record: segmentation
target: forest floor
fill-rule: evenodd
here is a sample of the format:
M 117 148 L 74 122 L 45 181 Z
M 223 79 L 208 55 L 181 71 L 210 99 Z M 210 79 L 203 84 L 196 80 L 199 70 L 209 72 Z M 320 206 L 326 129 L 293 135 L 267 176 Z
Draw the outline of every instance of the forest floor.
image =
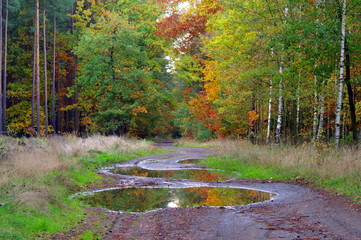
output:
M 343 197 L 315 189 L 302 182 L 294 183 L 259 180 L 232 179 L 224 182 L 203 183 L 198 181 L 154 178 L 146 178 L 118 175 L 104 171 L 100 173 L 106 177 L 102 184 L 94 186 L 92 190 L 96 190 L 108 188 L 131 188 L 146 187 L 151 188 L 176 187 L 195 185 L 213 186 L 233 188 L 246 188 L 270 192 L 277 195 L 270 200 L 265 202 L 231 207 L 204 207 L 166 208 L 140 213 L 129 213 L 109 211 L 101 208 L 88 208 L 88 212 L 81 221 L 68 232 L 64 232 L 44 238 L 49 239 L 142 239 L 146 240 L 157 239 L 185 239 L 190 240 L 211 239 L 243 239 L 247 240 L 258 239 L 350 239 L 354 240 L 361 239 L 361 206 Z M 186 159 L 199 159 L 211 154 L 213 150 L 198 148 L 170 148 L 173 152 L 163 155 L 137 158 L 124 163 L 128 166 L 141 166 L 145 168 L 162 170 L 180 168 L 188 168 L 193 166 L 178 163 L 178 161 Z

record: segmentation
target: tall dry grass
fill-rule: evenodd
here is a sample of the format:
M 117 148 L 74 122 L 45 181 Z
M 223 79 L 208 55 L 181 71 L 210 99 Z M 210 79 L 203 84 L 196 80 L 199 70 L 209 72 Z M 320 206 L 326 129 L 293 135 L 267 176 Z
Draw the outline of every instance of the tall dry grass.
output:
M 361 177 L 361 149 L 357 150 L 349 148 L 345 148 L 337 150 L 330 148 L 326 148 L 320 149 L 311 144 L 306 144 L 301 146 L 259 145 L 254 145 L 247 141 L 239 140 L 235 141 L 227 140 L 216 140 L 209 143 L 209 145 L 216 147 L 220 156 L 227 156 L 247 162 L 252 162 L 263 165 L 279 166 L 286 170 L 294 170 L 302 174 L 318 177 L 324 179 L 345 177 L 343 176 L 357 175 Z
M 79 138 L 72 136 L 68 136 L 62 137 L 58 136 L 47 139 L 43 138 L 15 139 L 8 137 L 4 137 L 0 138 L 0 148 L 1 152 L 0 165 L 0 188 L 9 184 L 14 184 L 14 179 L 29 179 L 42 176 L 50 172 L 55 171 L 63 170 L 78 165 L 74 157 L 83 156 L 92 152 L 107 151 L 111 150 L 120 154 L 140 150 L 152 150 L 155 146 L 144 140 L 139 140 L 112 136 L 108 137 L 102 136 L 95 136 L 87 138 Z

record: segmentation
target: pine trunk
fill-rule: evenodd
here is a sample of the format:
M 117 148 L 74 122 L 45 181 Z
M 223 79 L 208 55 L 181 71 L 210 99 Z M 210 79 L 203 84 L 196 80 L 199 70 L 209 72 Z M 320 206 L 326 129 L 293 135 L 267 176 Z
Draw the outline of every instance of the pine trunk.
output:
M 344 74 L 345 58 L 345 51 L 346 29 L 346 0 L 343 0 L 342 6 L 341 21 L 341 39 L 340 44 L 341 42 L 340 51 L 340 62 L 339 67 L 340 67 L 338 83 L 338 88 L 336 106 L 336 110 L 335 129 L 335 147 L 338 148 L 339 146 L 340 134 L 341 128 L 340 130 L 341 116 L 342 105 L 343 93 Z
M 46 30 L 46 13 L 44 9 L 43 12 L 43 34 L 44 48 L 43 52 L 44 56 L 44 102 L 45 120 L 45 136 L 48 136 L 48 88 L 47 90 L 48 86 L 47 72 L 47 53 Z
M 53 51 L 53 70 L 52 75 L 53 73 L 52 80 L 52 89 L 51 93 L 52 101 L 51 120 L 51 124 L 56 134 L 57 133 L 56 120 L 56 115 L 55 110 L 56 112 L 55 103 L 55 98 L 56 80 L 56 33 L 57 29 L 56 25 L 57 25 L 56 21 L 56 17 L 54 14 L 54 27 Z
M 0 135 L 4 134 L 3 133 L 3 126 L 2 122 L 3 116 L 3 103 L 2 98 L 3 100 L 3 95 L 2 82 L 3 84 L 2 75 L 2 65 L 3 47 L 3 23 L 2 18 L 3 20 L 3 13 L 2 15 L 3 10 L 2 6 L 4 1 L 0 0 L 0 121 Z
M 8 23 L 9 7 L 8 0 L 6 0 L 5 26 L 5 30 L 4 49 L 4 61 L 3 80 L 3 106 L 2 104 L 3 109 L 3 113 L 2 122 L 3 132 L 6 133 L 6 120 L 7 116 L 6 112 L 7 106 L 7 63 L 8 43 Z
M 40 120 L 40 59 L 39 32 L 39 0 L 36 0 L 36 4 L 35 9 L 36 7 L 35 22 L 35 72 L 36 92 L 36 115 L 37 135 L 39 138 L 41 134 L 40 127 L 41 129 Z

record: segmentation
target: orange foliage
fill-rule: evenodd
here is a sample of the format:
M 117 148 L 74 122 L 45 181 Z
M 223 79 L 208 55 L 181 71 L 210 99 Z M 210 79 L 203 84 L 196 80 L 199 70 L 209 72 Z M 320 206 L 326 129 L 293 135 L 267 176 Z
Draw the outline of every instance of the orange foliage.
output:
M 145 107 L 141 106 L 139 107 L 138 107 L 134 109 L 131 111 L 132 115 L 136 116 L 140 113 L 148 113 L 147 109 Z

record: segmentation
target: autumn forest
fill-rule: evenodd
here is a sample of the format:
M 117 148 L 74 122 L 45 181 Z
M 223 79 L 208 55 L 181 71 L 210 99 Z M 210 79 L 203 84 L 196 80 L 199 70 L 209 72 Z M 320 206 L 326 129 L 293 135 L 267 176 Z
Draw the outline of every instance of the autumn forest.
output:
M 204 140 L 221 137 L 247 138 L 254 142 L 299 143 L 305 141 L 320 141 L 337 145 L 357 142 L 360 134 L 361 104 L 361 0 L 279 0 L 275 1 L 263 0 L 63 0 L 0 0 L 0 70 L 2 74 L 0 88 L 0 126 L 2 134 L 13 136 L 43 136 L 72 133 L 81 136 L 97 133 L 108 135 L 126 135 L 138 137 L 186 137 Z

